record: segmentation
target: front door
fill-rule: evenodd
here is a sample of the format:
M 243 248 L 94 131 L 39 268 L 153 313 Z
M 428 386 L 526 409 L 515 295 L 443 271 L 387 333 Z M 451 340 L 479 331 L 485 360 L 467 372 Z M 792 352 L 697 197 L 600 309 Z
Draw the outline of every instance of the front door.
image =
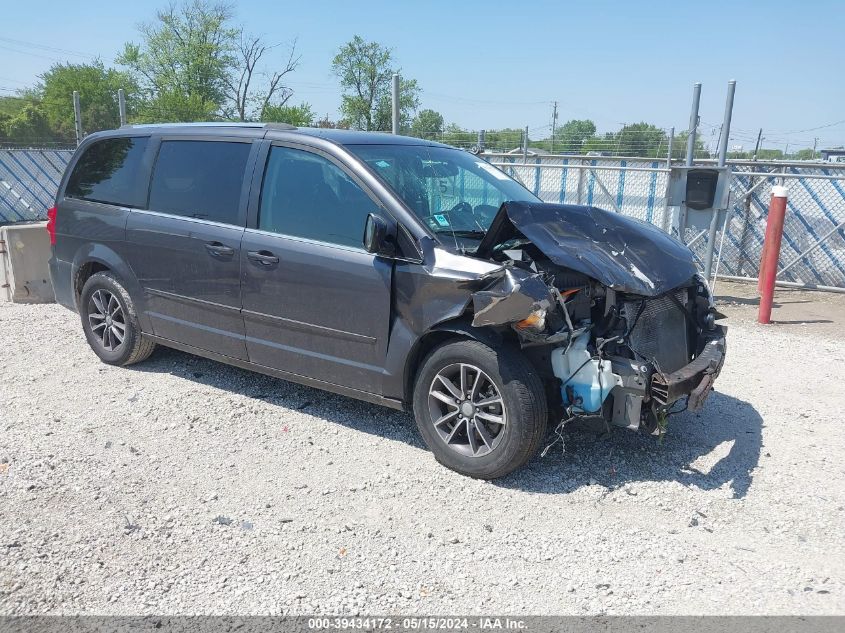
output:
M 243 308 L 248 355 L 252 362 L 330 383 L 373 393 L 381 393 L 390 317 L 392 262 L 365 252 L 362 241 L 366 216 L 379 207 L 348 172 L 327 156 L 303 149 L 273 145 L 267 158 L 255 225 L 245 231 L 241 252 Z
M 132 211 L 127 223 L 127 254 L 130 264 L 145 292 L 146 307 L 155 335 L 242 360 L 247 358 L 241 307 L 240 276 L 240 252 L 246 213 L 245 175 L 252 148 L 251 141 L 164 139 L 161 143 L 151 182 L 148 210 Z

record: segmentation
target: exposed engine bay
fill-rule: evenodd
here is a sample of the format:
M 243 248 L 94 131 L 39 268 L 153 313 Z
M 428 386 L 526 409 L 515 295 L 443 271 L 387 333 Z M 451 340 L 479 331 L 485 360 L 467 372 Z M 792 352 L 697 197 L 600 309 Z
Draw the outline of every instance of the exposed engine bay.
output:
M 716 310 L 706 282 L 695 271 L 689 251 L 681 244 L 652 227 L 590 207 L 505 203 L 475 254 L 502 265 L 482 278 L 483 288 L 473 293 L 473 326 L 510 328 L 525 351 L 538 350 L 539 368 L 554 387 L 549 398 L 561 407 L 561 419 L 599 418 L 612 425 L 660 433 L 675 404 L 685 399 L 685 409 L 698 410 L 710 392 L 725 357 L 725 328 L 716 323 L 723 316 Z M 565 244 L 567 237 L 578 242 L 572 250 Z M 566 222 L 556 221 L 555 215 L 566 213 Z M 578 228 L 579 216 L 585 224 Z

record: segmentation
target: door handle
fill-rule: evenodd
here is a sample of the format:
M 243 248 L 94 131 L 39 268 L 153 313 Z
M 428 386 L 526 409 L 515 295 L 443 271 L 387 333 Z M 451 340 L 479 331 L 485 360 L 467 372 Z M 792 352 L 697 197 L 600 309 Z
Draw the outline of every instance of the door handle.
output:
M 234 249 L 221 243 L 216 241 L 212 241 L 207 243 L 204 245 L 206 249 L 212 256 L 225 257 L 234 256 Z
M 249 260 L 260 265 L 267 266 L 273 265 L 279 263 L 279 258 L 269 251 L 264 250 L 260 251 L 248 251 L 247 256 Z

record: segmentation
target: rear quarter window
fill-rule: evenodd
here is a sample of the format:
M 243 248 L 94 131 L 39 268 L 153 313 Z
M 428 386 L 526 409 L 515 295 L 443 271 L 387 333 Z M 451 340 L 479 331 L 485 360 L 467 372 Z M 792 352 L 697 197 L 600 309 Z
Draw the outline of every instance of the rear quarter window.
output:
M 130 207 L 142 207 L 145 202 L 147 180 L 143 178 L 142 161 L 150 137 L 121 137 L 99 140 L 88 146 L 74 167 L 65 190 L 65 197 Z

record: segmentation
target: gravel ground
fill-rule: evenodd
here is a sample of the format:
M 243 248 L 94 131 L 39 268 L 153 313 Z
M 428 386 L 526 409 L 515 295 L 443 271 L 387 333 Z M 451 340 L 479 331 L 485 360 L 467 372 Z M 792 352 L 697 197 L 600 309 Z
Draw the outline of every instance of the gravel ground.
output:
M 740 323 L 731 329 L 727 365 L 704 412 L 674 416 L 664 442 L 622 430 L 601 437 L 582 429 L 568 432 L 565 453 L 556 448 L 518 473 L 491 484 L 464 478 L 439 466 L 421 444 L 409 416 L 163 349 L 135 368 L 113 368 L 100 363 L 86 345 L 76 316 L 62 307 L 0 304 L 2 407 L 0 411 L 0 614 L 284 613 L 505 614 L 845 614 L 845 444 L 842 431 L 844 342 Z

